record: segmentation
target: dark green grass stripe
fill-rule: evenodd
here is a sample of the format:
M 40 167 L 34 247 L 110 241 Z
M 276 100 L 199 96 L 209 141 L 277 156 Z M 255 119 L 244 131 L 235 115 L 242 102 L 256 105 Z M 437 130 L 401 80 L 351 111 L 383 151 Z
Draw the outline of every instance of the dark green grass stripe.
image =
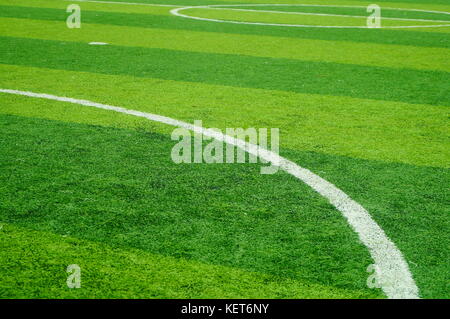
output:
M 378 30 L 350 29 L 346 30 L 338 29 L 310 28 L 292 28 L 268 26 L 242 25 L 223 23 L 215 23 L 204 21 L 199 21 L 172 16 L 105 12 L 83 10 L 82 22 L 88 23 L 109 24 L 113 25 L 185 30 L 258 35 L 287 37 L 311 39 L 365 42 L 375 43 L 449 48 L 450 46 L 450 35 L 442 33 L 405 31 L 391 30 Z M 34 8 L 7 6 L 0 6 L 0 17 L 24 18 L 48 20 L 65 21 L 67 17 L 65 10 L 42 8 Z M 60 26 L 65 28 L 65 23 Z
M 294 92 L 344 96 L 437 105 L 450 105 L 449 73 L 436 71 L 404 70 L 332 63 L 328 63 L 219 54 L 212 54 L 158 49 L 112 46 L 90 46 L 83 43 L 63 42 L 29 39 L 2 37 L 0 41 L 3 51 L 0 57 L 0 63 L 109 74 L 120 74 L 141 77 L 149 77 L 170 80 L 197 82 L 242 87 L 281 90 Z

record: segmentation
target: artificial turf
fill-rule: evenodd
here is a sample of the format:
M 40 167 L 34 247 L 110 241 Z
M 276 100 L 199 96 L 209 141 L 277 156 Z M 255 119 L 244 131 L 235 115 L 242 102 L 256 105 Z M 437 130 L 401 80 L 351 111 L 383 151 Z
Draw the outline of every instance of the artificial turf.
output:
M 0 0 L 0 88 L 27 90 L 85 99 L 163 115 L 190 122 L 202 119 L 207 127 L 280 127 L 282 155 L 330 181 L 366 208 L 403 254 L 423 298 L 448 298 L 449 242 L 449 138 L 448 119 L 449 93 L 449 27 L 402 30 L 332 30 L 222 24 L 184 19 L 170 15 L 170 7 L 136 6 L 81 2 L 83 28 L 69 31 L 65 25 L 67 1 L 10 1 Z M 385 298 L 381 290 L 367 288 L 367 266 L 372 263 L 371 256 L 339 212 L 319 195 L 293 177 L 281 172 L 270 176 L 259 175 L 259 164 L 209 165 L 174 164 L 170 158 L 172 128 L 125 115 L 59 102 L 33 99 L 0 93 L 0 298 L 334 298 Z M 381 1 L 385 6 L 450 11 L 447 1 Z M 83 272 L 82 289 L 72 290 L 65 287 L 66 266 L 78 262 Z M 232 1 L 176 1 L 163 2 L 173 5 L 236 4 Z M 328 1 L 335 5 L 368 5 L 365 1 Z M 426 18 L 427 14 L 401 12 L 405 17 Z M 327 13 L 352 13 L 346 9 L 328 8 Z M 87 45 L 91 40 L 111 43 L 102 47 Z
M 199 21 L 184 19 L 178 19 L 167 14 L 167 8 L 165 15 L 156 14 L 128 13 L 98 11 L 98 10 L 83 10 L 83 22 L 89 23 L 147 28 L 209 32 L 229 34 L 240 34 L 261 35 L 279 37 L 288 37 L 298 39 L 317 39 L 333 41 L 350 41 L 358 43 L 372 43 L 405 45 L 421 47 L 431 47 L 450 48 L 450 38 L 441 33 L 447 32 L 448 28 L 424 28 L 424 30 L 412 29 L 406 29 L 402 31 L 385 29 L 377 30 L 351 29 L 346 31 L 331 29 L 310 29 L 260 26 L 209 23 L 205 21 Z M 61 21 L 61 28 L 65 28 L 65 6 L 60 9 L 7 6 L 1 6 L 0 17 Z

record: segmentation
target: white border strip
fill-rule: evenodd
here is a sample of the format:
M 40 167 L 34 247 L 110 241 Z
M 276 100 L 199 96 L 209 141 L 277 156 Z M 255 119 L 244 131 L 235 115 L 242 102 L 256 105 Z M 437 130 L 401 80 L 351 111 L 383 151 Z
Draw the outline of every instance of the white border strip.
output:
M 218 132 L 167 117 L 105 104 L 96 103 L 91 101 L 25 91 L 6 89 L 0 89 L 0 92 L 4 93 L 44 99 L 65 102 L 127 114 L 176 127 L 181 127 L 240 148 L 253 155 L 279 166 L 282 170 L 304 182 L 325 198 L 340 211 L 357 234 L 362 242 L 368 249 L 378 269 L 378 279 L 385 294 L 390 298 L 419 298 L 418 289 L 410 272 L 407 263 L 398 249 L 365 209 L 334 185 L 308 170 L 282 157 L 275 153 L 255 145 Z

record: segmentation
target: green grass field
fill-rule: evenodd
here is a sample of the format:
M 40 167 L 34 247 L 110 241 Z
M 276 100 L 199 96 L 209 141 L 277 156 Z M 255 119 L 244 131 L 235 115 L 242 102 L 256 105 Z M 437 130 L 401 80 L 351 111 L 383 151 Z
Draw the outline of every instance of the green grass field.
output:
M 362 233 L 351 224 L 341 207 L 282 169 L 274 175 L 260 175 L 261 164 L 175 164 L 171 158 L 173 126 L 130 115 L 47 98 L 34 98 L 1 90 L 17 90 L 80 99 L 155 114 L 190 123 L 200 119 L 206 128 L 280 128 L 280 155 L 330 182 L 363 207 L 401 254 L 420 298 L 450 298 L 450 125 L 450 3 L 446 0 L 380 0 L 383 29 L 364 29 L 369 1 L 269 0 L 138 0 L 128 1 L 0 0 L 0 294 L 0 298 L 390 298 L 389 289 L 368 287 L 368 266 L 374 263 L 374 251 L 386 251 L 380 240 L 369 249 Z M 81 289 L 68 289 L 66 268 L 73 263 L 81 267 Z M 81 28 L 68 29 L 66 8 L 71 3 L 81 6 Z M 209 5 L 177 11 L 195 19 L 174 15 L 173 9 Z M 380 257 L 388 265 L 397 263 L 387 254 Z M 401 279 L 385 284 L 401 289 Z

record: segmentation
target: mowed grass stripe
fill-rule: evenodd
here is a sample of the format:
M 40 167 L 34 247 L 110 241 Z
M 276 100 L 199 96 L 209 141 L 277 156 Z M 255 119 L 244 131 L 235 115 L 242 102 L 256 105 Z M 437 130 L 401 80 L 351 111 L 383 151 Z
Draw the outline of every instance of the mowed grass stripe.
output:
M 292 28 L 268 26 L 240 25 L 184 19 L 171 15 L 136 14 L 98 11 L 83 11 L 82 22 L 87 23 L 165 29 L 225 33 L 259 35 L 305 39 L 311 39 L 345 41 L 386 44 L 409 45 L 423 47 L 431 47 L 450 48 L 450 38 L 441 32 L 447 32 L 445 28 L 422 28 L 427 30 L 412 29 L 408 30 L 391 30 L 383 29 L 379 30 L 351 29 L 347 30 L 315 28 Z M 7 6 L 0 6 L 0 17 L 61 21 L 65 27 L 65 21 L 68 16 L 64 9 L 35 8 Z
M 0 18 L 0 35 L 12 37 L 19 37 L 50 40 L 82 42 L 88 43 L 93 41 L 104 42 L 115 45 L 167 49 L 211 53 L 218 53 L 294 59 L 308 61 L 335 62 L 340 63 L 401 68 L 450 71 L 450 49 L 416 47 L 412 56 L 410 46 L 386 45 L 369 43 L 365 44 L 347 41 L 334 41 L 299 39 L 275 37 L 204 32 L 116 26 L 84 23 L 82 29 L 69 29 L 60 22 L 26 19 Z
M 257 88 L 288 91 L 302 93 L 309 93 L 405 102 L 409 103 L 439 105 L 450 105 L 450 91 L 448 87 L 450 73 L 445 72 L 412 70 L 404 69 L 400 72 L 393 68 L 372 67 L 332 63 L 308 62 L 285 59 L 265 58 L 219 54 L 199 53 L 183 51 L 114 46 L 97 47 L 86 44 L 32 39 L 1 37 L 0 42 L 5 49 L 0 57 L 0 63 L 32 66 L 68 70 L 85 71 L 97 73 L 130 75 L 138 77 L 150 77 L 163 79 L 225 85 L 239 87 Z
M 448 159 L 450 155 L 448 117 L 448 106 L 419 105 L 385 101 L 381 101 L 267 90 L 231 87 L 198 83 L 173 81 L 118 75 L 110 75 L 14 66 L 0 65 L 3 76 L 0 80 L 0 87 L 39 92 L 90 100 L 163 115 L 190 122 L 201 119 L 206 127 L 217 127 L 223 129 L 227 127 L 281 127 L 281 146 L 286 148 L 393 162 L 399 162 L 425 166 L 450 167 Z M 77 112 L 66 113 L 64 105 L 60 108 L 35 108 L 33 103 L 9 108 L 5 102 L 2 110 L 14 114 L 61 120 L 74 119 L 82 123 L 112 125 L 129 128 L 147 127 L 148 123 L 117 115 L 106 122 L 85 108 Z M 170 130 L 162 128 L 158 132 L 170 134 Z
M 168 257 L 149 253 L 141 250 L 126 248 L 112 248 L 106 244 L 39 231 L 2 223 L 0 238 L 2 273 L 0 281 L 1 298 L 174 298 L 348 298 L 376 298 L 381 296 L 373 291 L 353 291 L 273 276 L 255 272 L 249 272 L 230 267 L 215 266 L 180 258 Z M 75 263 L 81 267 L 82 275 L 82 289 L 68 289 L 66 285 L 67 275 L 65 270 L 67 266 Z

